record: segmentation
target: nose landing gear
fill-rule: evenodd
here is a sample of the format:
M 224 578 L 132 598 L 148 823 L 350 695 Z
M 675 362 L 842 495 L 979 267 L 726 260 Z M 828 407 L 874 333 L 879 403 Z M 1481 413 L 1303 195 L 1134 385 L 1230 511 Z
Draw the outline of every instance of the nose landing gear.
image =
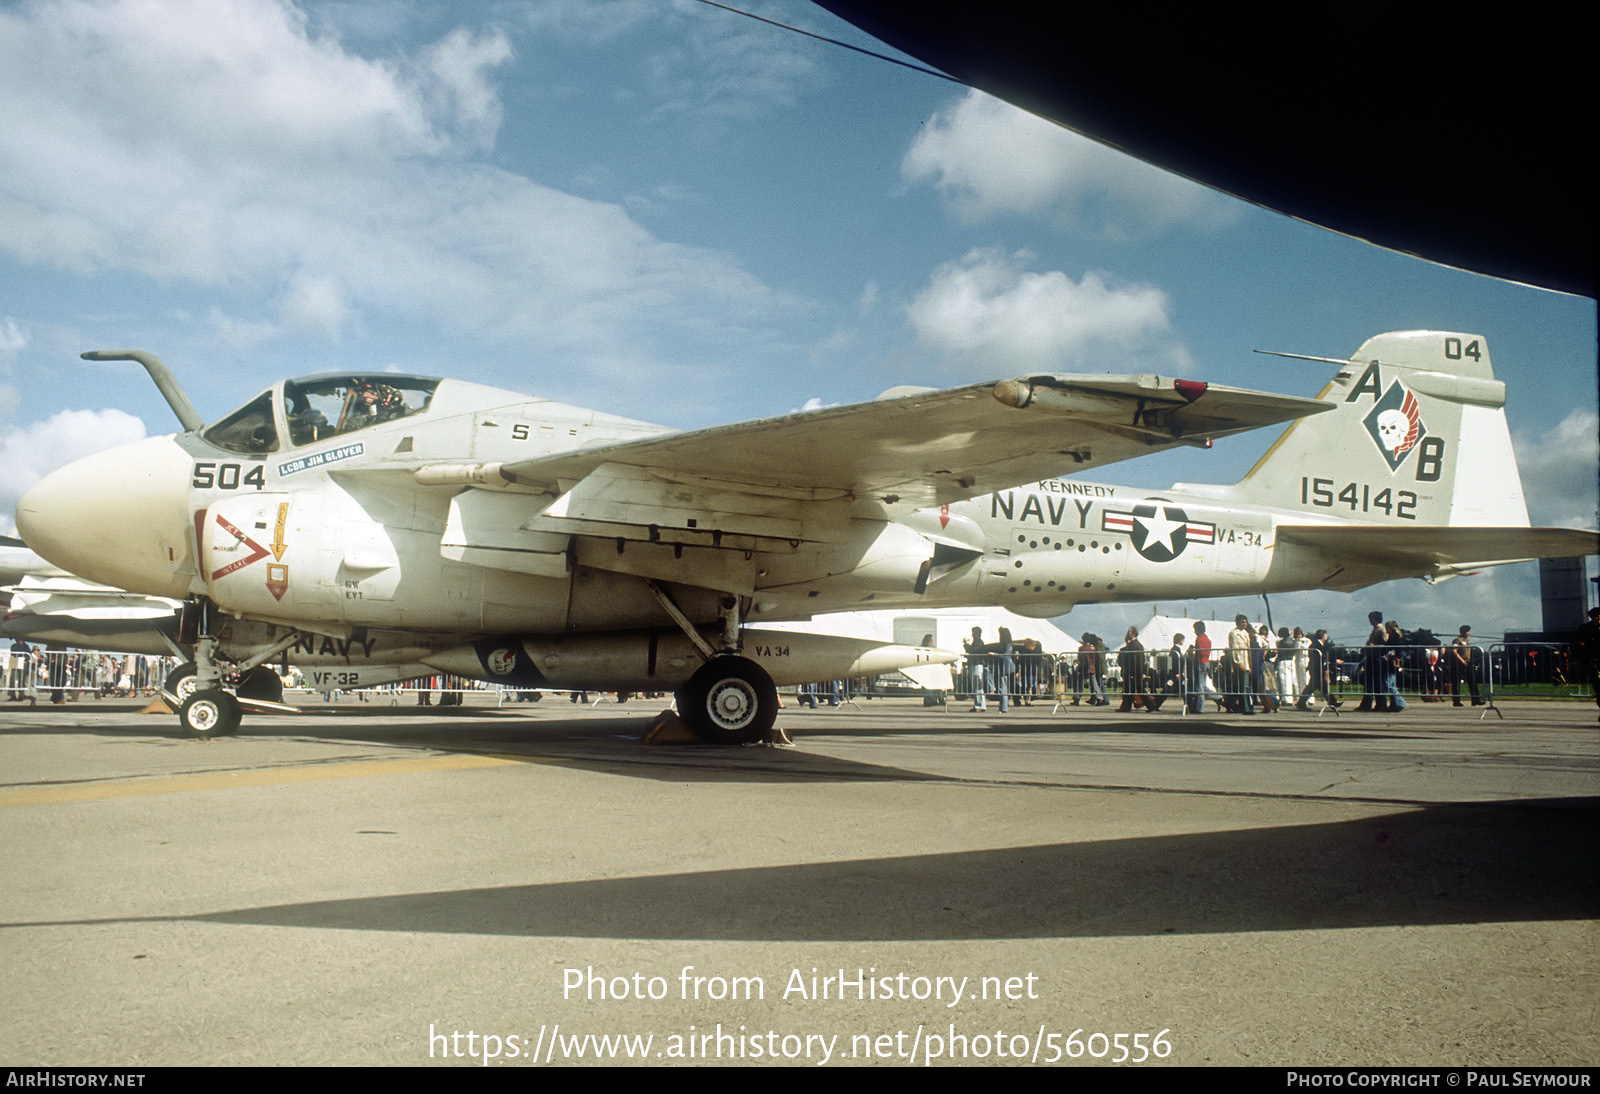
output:
M 166 677 L 162 687 L 163 698 L 177 710 L 180 725 L 189 736 L 202 739 L 230 735 L 238 729 L 244 712 L 294 712 L 283 703 L 282 680 L 264 662 L 292 645 L 299 635 L 293 632 L 240 666 L 232 691 L 225 688 L 223 664 L 217 656 L 217 641 L 214 631 L 216 609 L 206 598 L 197 598 L 186 604 L 180 624 L 180 639 L 193 644 L 194 660 L 178 666 Z

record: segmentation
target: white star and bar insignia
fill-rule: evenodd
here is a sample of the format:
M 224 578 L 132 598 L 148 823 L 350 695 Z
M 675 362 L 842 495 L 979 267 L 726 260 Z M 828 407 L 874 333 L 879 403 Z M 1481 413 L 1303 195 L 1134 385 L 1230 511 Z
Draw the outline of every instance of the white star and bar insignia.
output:
M 1183 510 L 1160 499 L 1152 499 L 1134 507 L 1132 511 L 1103 510 L 1102 530 L 1127 533 L 1140 556 L 1154 562 L 1165 562 L 1179 557 L 1190 542 L 1208 544 L 1215 542 L 1216 528 L 1214 524 L 1189 520 Z

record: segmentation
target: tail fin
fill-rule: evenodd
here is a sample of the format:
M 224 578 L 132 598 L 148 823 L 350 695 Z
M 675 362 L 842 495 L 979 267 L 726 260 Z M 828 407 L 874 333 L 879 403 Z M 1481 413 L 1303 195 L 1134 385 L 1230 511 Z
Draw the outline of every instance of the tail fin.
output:
M 1388 524 L 1526 527 L 1529 519 L 1504 412 L 1505 388 L 1493 375 L 1486 339 L 1479 335 L 1426 331 L 1378 334 L 1362 345 L 1319 395 L 1337 409 L 1294 422 L 1236 486 L 1225 492 L 1232 499 L 1284 510 Z

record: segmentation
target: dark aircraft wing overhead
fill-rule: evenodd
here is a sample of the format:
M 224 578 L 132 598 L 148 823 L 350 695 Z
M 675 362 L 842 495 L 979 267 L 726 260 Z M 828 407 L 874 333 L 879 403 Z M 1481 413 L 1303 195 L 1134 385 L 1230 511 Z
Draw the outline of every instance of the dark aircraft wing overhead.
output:
M 1418 4 L 1287 8 L 1169 5 L 1148 7 L 941 0 L 815 0 L 874 37 L 973 86 L 1142 159 L 1263 206 L 1384 247 L 1496 277 L 1594 297 L 1594 111 L 1587 17 L 1579 5 L 1473 9 Z

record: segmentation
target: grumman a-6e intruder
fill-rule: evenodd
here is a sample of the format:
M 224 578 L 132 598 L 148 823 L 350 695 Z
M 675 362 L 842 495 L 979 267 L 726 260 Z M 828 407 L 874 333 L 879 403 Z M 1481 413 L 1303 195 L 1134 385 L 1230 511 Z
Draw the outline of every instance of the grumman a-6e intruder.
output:
M 777 713 L 777 687 L 951 660 L 943 651 L 753 627 L 849 609 L 997 605 L 1031 616 L 1055 616 L 1083 603 L 1361 586 L 1402 576 L 1437 577 L 1496 562 L 1595 552 L 1595 532 L 1530 528 L 1503 413 L 1504 395 L 1480 336 L 1418 331 L 1371 338 L 1339 371 L 1317 400 L 1149 376 L 1035 375 L 944 390 L 895 389 L 872 401 L 685 433 L 460 381 L 385 373 L 335 374 L 281 382 L 207 427 L 159 360 L 139 352 L 84 354 L 85 358 L 138 360 L 149 369 L 186 430 L 95 455 L 49 475 L 21 499 L 16 522 L 27 543 L 48 561 L 95 582 L 186 602 L 181 639 L 194 658 L 168 686 L 191 733 L 229 733 L 246 705 L 275 706 L 282 694 L 266 664 L 293 646 L 359 652 L 365 684 L 386 664 L 398 680 L 422 667 L 520 687 L 675 690 L 680 714 L 707 741 L 742 742 L 764 737 Z M 1280 422 L 1294 423 L 1240 484 L 1153 493 L 1054 477 Z

